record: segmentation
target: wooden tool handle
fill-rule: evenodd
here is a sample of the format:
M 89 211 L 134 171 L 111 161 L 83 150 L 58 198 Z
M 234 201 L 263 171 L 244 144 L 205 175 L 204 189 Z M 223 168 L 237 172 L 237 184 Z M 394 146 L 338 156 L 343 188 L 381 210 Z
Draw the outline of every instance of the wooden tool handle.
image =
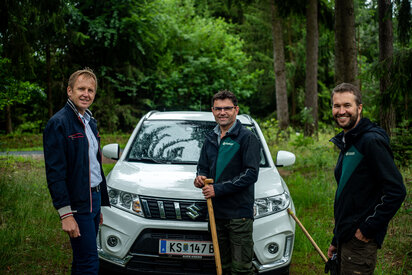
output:
M 205 179 L 204 182 L 206 186 L 213 183 L 213 179 L 207 178 L 209 179 Z
M 216 268 L 217 275 L 221 275 L 222 273 L 222 268 L 221 264 L 219 247 L 218 242 L 216 227 L 212 201 L 210 197 L 208 200 L 207 198 L 207 202 L 209 217 L 210 227 L 212 236 L 212 240 L 214 249 L 214 253 Z M 208 186 L 209 184 L 213 183 L 213 179 L 206 179 L 204 180 L 205 186 Z
M 291 209 L 289 207 L 287 210 L 289 214 L 290 215 L 291 215 L 293 219 L 297 222 L 299 226 L 302 230 L 306 236 L 312 244 L 316 251 L 317 251 L 324 261 L 325 262 L 329 261 L 317 245 L 308 232 L 303 225 L 295 215 Z

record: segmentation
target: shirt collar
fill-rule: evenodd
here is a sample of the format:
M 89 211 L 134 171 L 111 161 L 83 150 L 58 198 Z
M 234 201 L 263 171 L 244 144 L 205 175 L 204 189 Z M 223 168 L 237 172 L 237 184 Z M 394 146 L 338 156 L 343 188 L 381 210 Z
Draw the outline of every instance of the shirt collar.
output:
M 217 134 L 220 138 L 221 132 L 221 130 L 219 124 L 217 124 L 214 129 L 215 134 Z M 231 126 L 227 132 L 228 133 L 230 133 L 235 127 L 238 122 L 237 123 L 237 119 L 232 126 Z
M 88 112 L 85 112 L 84 115 L 83 115 L 79 113 L 79 117 L 82 119 L 86 126 L 90 121 L 91 117 Z
M 74 103 L 68 98 L 67 101 L 67 103 L 71 109 L 75 112 L 75 114 L 79 116 L 81 115 L 78 111 Z M 88 119 L 89 122 L 91 118 L 93 118 L 92 112 L 88 109 L 86 109 L 85 111 L 85 115 L 86 113 L 89 117 L 89 121 Z

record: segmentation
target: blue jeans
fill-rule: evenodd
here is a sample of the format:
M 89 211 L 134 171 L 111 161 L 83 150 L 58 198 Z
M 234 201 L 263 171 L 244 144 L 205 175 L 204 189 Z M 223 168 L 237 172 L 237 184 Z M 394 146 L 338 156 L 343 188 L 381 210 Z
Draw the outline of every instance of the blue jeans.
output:
M 92 213 L 75 213 L 74 217 L 79 227 L 80 232 L 80 236 L 76 238 L 70 238 L 73 254 L 72 269 L 71 274 L 98 274 L 99 268 L 99 262 L 96 239 L 99 226 L 100 218 L 101 195 L 100 192 L 92 192 Z

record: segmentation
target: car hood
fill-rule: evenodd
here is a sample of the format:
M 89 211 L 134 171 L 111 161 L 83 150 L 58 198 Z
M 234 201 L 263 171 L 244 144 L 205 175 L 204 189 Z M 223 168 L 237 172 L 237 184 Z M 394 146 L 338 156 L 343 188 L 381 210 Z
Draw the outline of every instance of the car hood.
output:
M 109 186 L 121 190 L 141 195 L 157 197 L 181 199 L 202 199 L 204 198 L 200 189 L 196 188 L 193 183 L 196 175 L 196 165 L 156 164 L 152 164 L 133 162 L 119 161 L 107 177 Z M 284 189 L 282 185 L 280 176 L 276 169 L 272 168 L 260 168 L 258 181 L 255 185 L 255 198 L 261 198 L 275 195 L 283 193 Z

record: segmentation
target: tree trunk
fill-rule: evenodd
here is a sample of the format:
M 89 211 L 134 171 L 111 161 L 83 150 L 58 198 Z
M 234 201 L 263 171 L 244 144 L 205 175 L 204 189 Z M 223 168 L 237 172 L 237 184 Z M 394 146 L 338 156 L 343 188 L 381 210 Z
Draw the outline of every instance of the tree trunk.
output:
M 317 0 L 309 0 L 307 7 L 306 30 L 306 68 L 305 91 L 305 107 L 310 110 L 311 119 L 305 121 L 305 130 L 304 132 L 305 136 L 312 136 L 318 128 L 318 103 L 317 84 L 318 62 L 318 34 L 317 11 Z
M 392 5 L 390 0 L 378 0 L 379 34 L 379 61 L 385 63 L 385 73 L 381 76 L 380 83 L 381 102 L 380 107 L 380 122 L 382 127 L 386 130 L 389 135 L 391 135 L 391 129 L 395 127 L 395 112 L 389 91 L 388 90 L 391 84 L 390 77 L 393 52 L 393 37 L 392 14 Z
M 6 107 L 6 132 L 7 134 L 11 134 L 13 132 L 12 125 L 11 111 L 11 107 L 12 106 L 8 105 Z
M 274 55 L 275 86 L 276 88 L 276 99 L 277 117 L 279 124 L 280 129 L 286 129 L 289 125 L 289 120 L 288 105 L 286 83 L 285 59 L 284 54 L 283 29 L 281 19 L 278 14 L 277 7 L 274 0 L 270 0 L 271 4 L 272 20 L 272 31 Z
M 335 0 L 335 83 L 339 84 L 343 82 L 351 83 L 358 86 L 357 73 L 357 63 L 356 40 L 354 5 L 353 0 Z
M 295 118 L 297 113 L 298 97 L 298 92 L 296 88 L 295 81 L 296 83 L 296 73 L 293 73 L 290 77 L 290 97 L 291 103 L 290 114 L 291 118 Z M 289 53 L 289 59 L 296 67 L 296 60 L 294 56 L 293 51 L 288 51 Z M 287 32 L 288 38 L 288 43 L 289 45 L 293 45 L 292 41 L 291 32 Z M 288 18 L 288 24 L 293 24 L 293 17 L 289 17 L 291 18 Z M 290 122 L 293 124 L 297 121 L 293 120 Z
M 48 113 L 50 119 L 53 115 L 53 108 L 52 97 L 51 78 L 51 59 L 50 48 L 50 44 L 47 44 L 46 49 L 46 61 L 47 87 L 47 93 L 48 109 Z

